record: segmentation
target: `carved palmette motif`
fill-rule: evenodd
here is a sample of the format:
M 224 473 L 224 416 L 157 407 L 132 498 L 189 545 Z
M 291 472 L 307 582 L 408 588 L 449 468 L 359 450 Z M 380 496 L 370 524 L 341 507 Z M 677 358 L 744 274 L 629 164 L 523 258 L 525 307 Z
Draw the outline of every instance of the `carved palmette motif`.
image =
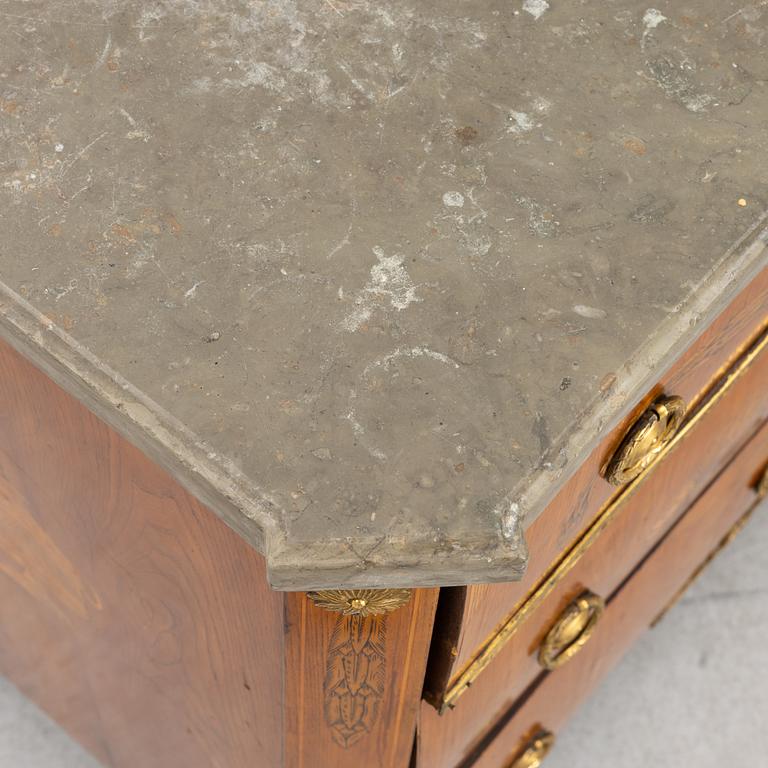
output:
M 378 716 L 384 693 L 385 675 L 386 616 L 339 616 L 336 621 L 329 645 L 324 686 L 324 716 L 335 742 L 344 748 L 349 747 L 370 731 Z

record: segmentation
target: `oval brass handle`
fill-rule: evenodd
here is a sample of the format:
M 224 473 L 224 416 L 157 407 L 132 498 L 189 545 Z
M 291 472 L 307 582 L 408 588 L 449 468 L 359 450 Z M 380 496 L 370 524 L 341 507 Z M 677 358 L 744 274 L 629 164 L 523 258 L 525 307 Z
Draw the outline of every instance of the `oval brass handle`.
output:
M 619 487 L 634 479 L 655 460 L 658 455 L 674 436 L 682 422 L 686 411 L 685 403 L 681 397 L 660 397 L 641 415 L 628 431 L 624 438 L 607 463 L 603 473 L 607 481 Z
M 553 670 L 563 665 L 580 651 L 592 635 L 605 608 L 604 599 L 589 591 L 585 591 L 567 607 L 550 629 L 539 648 L 538 661 L 544 669 Z
M 538 768 L 554 744 L 555 738 L 552 733 L 544 729 L 538 728 L 533 736 L 526 744 L 521 752 L 519 752 L 507 766 L 507 768 Z

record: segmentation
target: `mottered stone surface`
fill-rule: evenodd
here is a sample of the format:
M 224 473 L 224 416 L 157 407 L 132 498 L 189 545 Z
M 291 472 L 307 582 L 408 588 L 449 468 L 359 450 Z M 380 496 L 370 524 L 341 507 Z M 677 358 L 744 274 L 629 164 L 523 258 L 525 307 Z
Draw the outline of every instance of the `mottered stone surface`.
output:
M 727 0 L 656 1 L 482 0 L 478 2 L 307 0 L 0 0 L 0 311 L 3 336 L 163 464 L 265 555 L 277 588 L 446 584 L 515 579 L 526 561 L 523 532 L 607 429 L 617 423 L 647 386 L 767 261 L 761 220 L 768 200 L 768 5 Z

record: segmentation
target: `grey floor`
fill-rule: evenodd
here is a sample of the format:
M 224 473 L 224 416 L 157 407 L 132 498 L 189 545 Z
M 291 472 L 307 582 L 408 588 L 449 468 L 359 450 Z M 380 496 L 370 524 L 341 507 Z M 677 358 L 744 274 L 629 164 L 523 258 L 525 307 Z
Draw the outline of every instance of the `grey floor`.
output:
M 698 768 L 759 768 L 768 765 L 768 658 L 768 506 L 764 505 L 734 543 L 723 552 L 669 615 L 634 648 L 560 735 L 552 755 L 545 762 L 546 768 L 645 768 L 649 766 L 694 766 Z M 94 761 L 9 684 L 0 678 L 0 768 L 98 768 Z

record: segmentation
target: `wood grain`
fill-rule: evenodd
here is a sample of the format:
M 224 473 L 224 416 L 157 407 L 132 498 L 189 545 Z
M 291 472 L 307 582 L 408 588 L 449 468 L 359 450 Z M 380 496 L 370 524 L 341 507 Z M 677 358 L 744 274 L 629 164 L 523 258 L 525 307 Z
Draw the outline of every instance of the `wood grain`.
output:
M 580 655 L 556 672 L 543 675 L 539 685 L 532 688 L 525 699 L 503 715 L 499 722 L 482 739 L 478 740 L 464 761 L 451 763 L 419 762 L 422 767 L 435 765 L 480 768 L 502 768 L 515 754 L 533 725 L 540 725 L 556 733 L 571 714 L 596 687 L 603 678 L 655 618 L 659 611 L 728 532 L 757 500 L 753 488 L 758 471 L 764 468 L 768 459 L 768 425 L 759 433 L 674 528 L 611 601 L 594 636 Z M 757 514 L 766 514 L 764 505 L 757 510 Z
M 5 344 L 0 345 L 0 671 L 107 765 L 119 767 L 249 768 L 281 764 L 283 598 L 267 586 L 263 558 L 151 461 Z
M 768 350 L 764 350 L 750 367 L 692 427 L 673 452 L 663 458 L 651 474 L 621 503 L 611 521 L 569 572 L 565 574 L 458 701 L 455 709 L 441 716 L 424 714 L 422 726 L 426 734 L 434 730 L 444 733 L 439 746 L 441 758 L 447 765 L 457 760 L 498 712 L 510 706 L 541 673 L 536 654 L 543 637 L 568 604 L 586 589 L 607 599 L 636 566 L 768 417 Z
M 745 289 L 678 359 L 637 404 L 630 415 L 604 438 L 584 463 L 580 466 L 543 513 L 526 532 L 530 555 L 526 573 L 521 581 L 507 584 L 474 585 L 443 590 L 441 597 L 441 612 L 453 616 L 452 633 L 441 637 L 434 647 L 442 657 L 430 659 L 431 674 L 426 683 L 432 699 L 439 699 L 450 683 L 477 654 L 504 622 L 513 614 L 566 548 L 579 538 L 617 490 L 599 476 L 601 464 L 621 439 L 627 428 L 655 397 L 663 392 L 682 396 L 690 406 L 695 404 L 722 370 L 734 361 L 768 323 L 768 268 Z
M 418 589 L 405 607 L 381 617 L 346 617 L 318 608 L 301 593 L 286 595 L 287 640 L 286 655 L 286 768 L 407 768 L 411 756 L 438 589 Z

